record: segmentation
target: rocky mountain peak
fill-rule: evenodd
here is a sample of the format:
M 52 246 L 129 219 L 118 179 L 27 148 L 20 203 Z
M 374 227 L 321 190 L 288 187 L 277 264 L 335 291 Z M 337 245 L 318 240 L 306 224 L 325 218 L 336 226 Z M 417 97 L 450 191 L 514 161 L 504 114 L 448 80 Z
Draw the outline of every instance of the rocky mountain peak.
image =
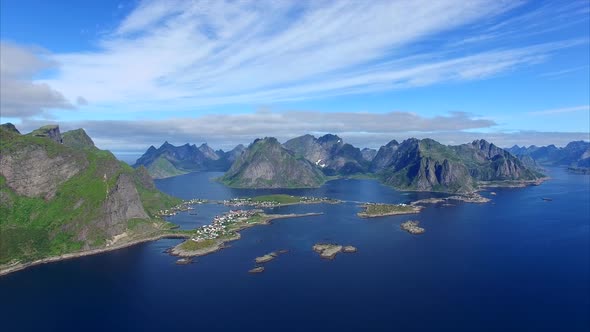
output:
M 82 128 L 78 129 L 65 132 L 62 136 L 63 144 L 70 147 L 79 148 L 95 148 L 95 145 L 93 141 Z
M 14 124 L 13 124 L 9 122 L 7 123 L 1 124 L 0 127 L 1 128 L 7 131 L 15 134 L 19 134 L 20 136 L 20 133 Z
M 62 144 L 63 142 L 59 126 L 57 125 L 46 125 L 29 133 L 29 135 L 33 136 L 38 137 L 48 138 L 58 143 Z

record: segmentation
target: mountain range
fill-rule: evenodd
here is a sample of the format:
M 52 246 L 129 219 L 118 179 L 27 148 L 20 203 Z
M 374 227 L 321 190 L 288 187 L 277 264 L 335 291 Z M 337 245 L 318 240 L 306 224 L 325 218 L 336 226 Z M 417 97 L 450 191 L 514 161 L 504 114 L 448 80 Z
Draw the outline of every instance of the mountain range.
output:
M 318 187 L 331 177 L 362 175 L 374 177 L 386 184 L 404 190 L 451 192 L 472 192 L 485 183 L 532 182 L 543 178 L 534 160 L 525 156 L 518 158 L 506 150 L 484 140 L 477 140 L 471 143 L 453 146 L 443 145 L 431 139 L 407 139 L 400 143 L 393 140 L 378 150 L 357 148 L 345 142 L 336 135 L 328 134 L 317 138 L 312 135 L 304 135 L 289 140 L 281 144 L 274 138 L 257 139 L 247 147 L 239 146 L 227 153 L 220 151 L 215 152 L 205 145 L 198 147 L 187 144 L 177 148 L 165 142 L 158 150 L 152 146 L 136 163 L 135 167 L 144 165 L 154 177 L 172 176 L 196 170 L 228 170 L 220 180 L 228 186 L 254 188 L 287 188 Z
M 136 162 L 133 166 L 136 168 L 142 166 L 146 167 L 150 175 L 154 178 L 164 178 L 188 173 L 198 171 L 227 171 L 236 159 L 245 149 L 244 145 L 239 145 L 229 152 L 225 152 L 221 150 L 215 151 L 206 144 L 203 144 L 199 146 L 187 144 L 180 146 L 175 146 L 165 141 L 158 149 L 151 145 L 148 149 Z
M 590 142 L 580 141 L 574 141 L 569 143 L 564 147 L 557 147 L 554 145 L 544 146 L 538 147 L 534 145 L 527 147 L 515 145 L 507 150 L 508 151 L 522 160 L 532 160 L 537 164 L 551 166 L 567 166 L 571 168 L 590 168 Z

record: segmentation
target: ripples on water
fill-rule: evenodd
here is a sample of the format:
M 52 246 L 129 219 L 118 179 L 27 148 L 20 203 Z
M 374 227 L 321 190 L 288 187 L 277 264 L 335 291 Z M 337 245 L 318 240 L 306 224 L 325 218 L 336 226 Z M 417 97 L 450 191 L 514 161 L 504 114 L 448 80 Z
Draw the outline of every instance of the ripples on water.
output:
M 302 331 L 314 330 L 363 331 L 367 330 L 400 331 L 422 330 L 435 331 L 587 331 L 590 324 L 590 291 L 589 176 L 569 174 L 560 169 L 550 169 L 552 180 L 538 187 L 496 189 L 491 203 L 430 207 L 418 215 L 363 219 L 355 217 L 360 208 L 355 203 L 289 206 L 270 209 L 272 213 L 325 212 L 322 216 L 277 220 L 273 224 L 244 230 L 242 239 L 232 243 L 230 248 L 198 259 L 192 265 L 180 266 L 164 251 L 180 240 L 162 240 L 104 254 L 35 267 L 0 278 L 2 326 L 8 330 L 183 330 L 213 330 Z M 223 199 L 273 193 L 324 196 L 350 201 L 400 203 L 432 196 L 426 193 L 401 193 L 371 180 L 335 180 L 318 189 L 292 190 L 245 190 L 228 188 L 211 180 L 222 173 L 194 173 L 156 182 L 160 189 L 183 198 Z M 187 230 L 208 222 L 211 217 L 227 210 L 223 205 L 197 205 L 197 215 L 180 214 L 170 219 Z M 310 248 L 320 240 L 358 246 L 358 253 L 337 256 L 334 261 L 323 261 Z M 278 249 L 290 249 L 288 253 L 266 264 L 266 272 L 256 275 L 247 274 L 255 257 Z M 410 218 L 419 220 L 427 232 L 419 237 L 399 230 L 399 224 Z M 554 200 L 546 203 L 540 197 L 550 197 Z

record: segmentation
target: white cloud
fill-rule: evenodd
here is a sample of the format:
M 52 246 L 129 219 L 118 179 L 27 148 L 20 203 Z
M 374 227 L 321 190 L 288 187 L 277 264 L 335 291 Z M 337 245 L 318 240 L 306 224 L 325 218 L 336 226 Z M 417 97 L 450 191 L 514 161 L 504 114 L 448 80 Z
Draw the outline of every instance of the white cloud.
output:
M 368 147 L 377 148 L 393 139 L 401 141 L 410 137 L 435 139 L 444 144 L 460 144 L 483 138 L 505 148 L 514 145 L 564 145 L 573 140 L 590 140 L 589 133 L 575 132 L 500 131 L 495 129 L 496 123 L 491 120 L 479 118 L 469 114 L 457 112 L 441 116 L 426 117 L 410 112 L 366 113 L 357 112 L 351 113 L 340 112 L 328 113 L 313 111 L 287 111 L 283 112 L 259 111 L 254 113 L 226 115 L 207 115 L 195 118 L 178 118 L 158 120 L 117 120 L 64 122 L 58 123 L 63 131 L 80 128 L 84 128 L 100 148 L 109 150 L 141 153 L 151 145 L 159 146 L 165 140 L 177 145 L 188 143 L 200 144 L 206 142 L 214 148 L 230 149 L 239 144 L 248 144 L 257 138 L 268 136 L 276 137 L 283 142 L 291 138 L 310 133 L 318 136 L 329 133 L 340 135 L 347 142 L 359 147 Z M 22 132 L 27 132 L 46 124 L 41 121 L 29 120 L 17 125 Z
M 46 83 L 35 83 L 32 78 L 41 71 L 55 67 L 56 63 L 47 59 L 48 53 L 42 49 L 34 48 L 27 48 L 4 42 L 0 42 L 0 115 L 3 117 L 19 117 L 24 118 L 42 114 L 45 110 L 53 108 L 68 109 L 74 108 L 72 104 L 66 100 L 62 94 L 54 89 Z
M 423 1 L 345 1 L 329 2 L 307 1 L 294 2 L 282 1 L 143 1 L 115 30 L 100 41 L 98 51 L 54 55 L 62 65 L 57 78 L 45 81 L 73 100 L 82 94 L 96 105 L 106 104 L 121 106 L 128 110 L 188 110 L 222 104 L 260 104 L 330 95 L 348 94 L 422 86 L 443 82 L 482 79 L 525 65 L 536 64 L 558 49 L 577 44 L 557 42 L 507 49 L 486 49 L 470 54 L 458 54 L 453 46 L 442 50 L 437 45 L 424 49 L 415 46 L 444 32 L 502 14 L 517 6 L 521 2 L 482 0 L 459 2 L 449 0 Z

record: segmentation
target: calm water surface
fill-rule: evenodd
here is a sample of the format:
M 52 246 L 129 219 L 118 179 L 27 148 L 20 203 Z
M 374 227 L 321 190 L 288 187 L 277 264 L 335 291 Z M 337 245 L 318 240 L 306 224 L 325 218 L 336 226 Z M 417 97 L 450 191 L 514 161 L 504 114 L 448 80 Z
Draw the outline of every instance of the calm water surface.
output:
M 271 209 L 274 213 L 324 212 L 322 216 L 279 220 L 268 226 L 259 226 L 243 231 L 241 240 L 232 243 L 230 248 L 198 259 L 192 265 L 180 266 L 165 251 L 179 240 L 163 240 L 103 254 L 34 267 L 0 278 L 0 312 L 3 331 L 111 331 L 144 330 L 183 331 L 216 330 L 297 331 L 324 330 L 351 331 L 377 330 L 388 331 L 589 331 L 590 324 L 590 177 L 565 173 L 562 169 L 550 169 L 551 180 L 536 188 L 496 189 L 491 203 L 480 205 L 459 203 L 455 206 L 432 206 L 412 218 L 420 220 L 427 233 L 418 237 L 399 230 L 399 223 L 409 219 L 405 216 L 364 219 L 357 218 L 358 203 L 291 206 Z M 403 193 L 369 180 L 335 180 L 318 189 L 300 190 L 241 190 L 228 188 L 212 181 L 219 173 L 194 173 L 156 182 L 159 189 L 183 198 L 223 199 L 279 192 L 300 195 L 326 196 L 351 201 L 365 201 L 398 203 L 431 196 L 423 193 Z M 186 230 L 209 222 L 212 217 L 228 209 L 219 205 L 197 205 L 194 215 L 183 213 L 169 219 Z M 321 260 L 310 248 L 320 240 L 355 245 L 360 250 L 355 254 L 341 254 L 332 261 Z M 249 275 L 255 257 L 278 249 L 289 249 L 288 253 L 267 264 L 265 273 Z M 542 201 L 541 197 L 551 197 L 553 202 Z

